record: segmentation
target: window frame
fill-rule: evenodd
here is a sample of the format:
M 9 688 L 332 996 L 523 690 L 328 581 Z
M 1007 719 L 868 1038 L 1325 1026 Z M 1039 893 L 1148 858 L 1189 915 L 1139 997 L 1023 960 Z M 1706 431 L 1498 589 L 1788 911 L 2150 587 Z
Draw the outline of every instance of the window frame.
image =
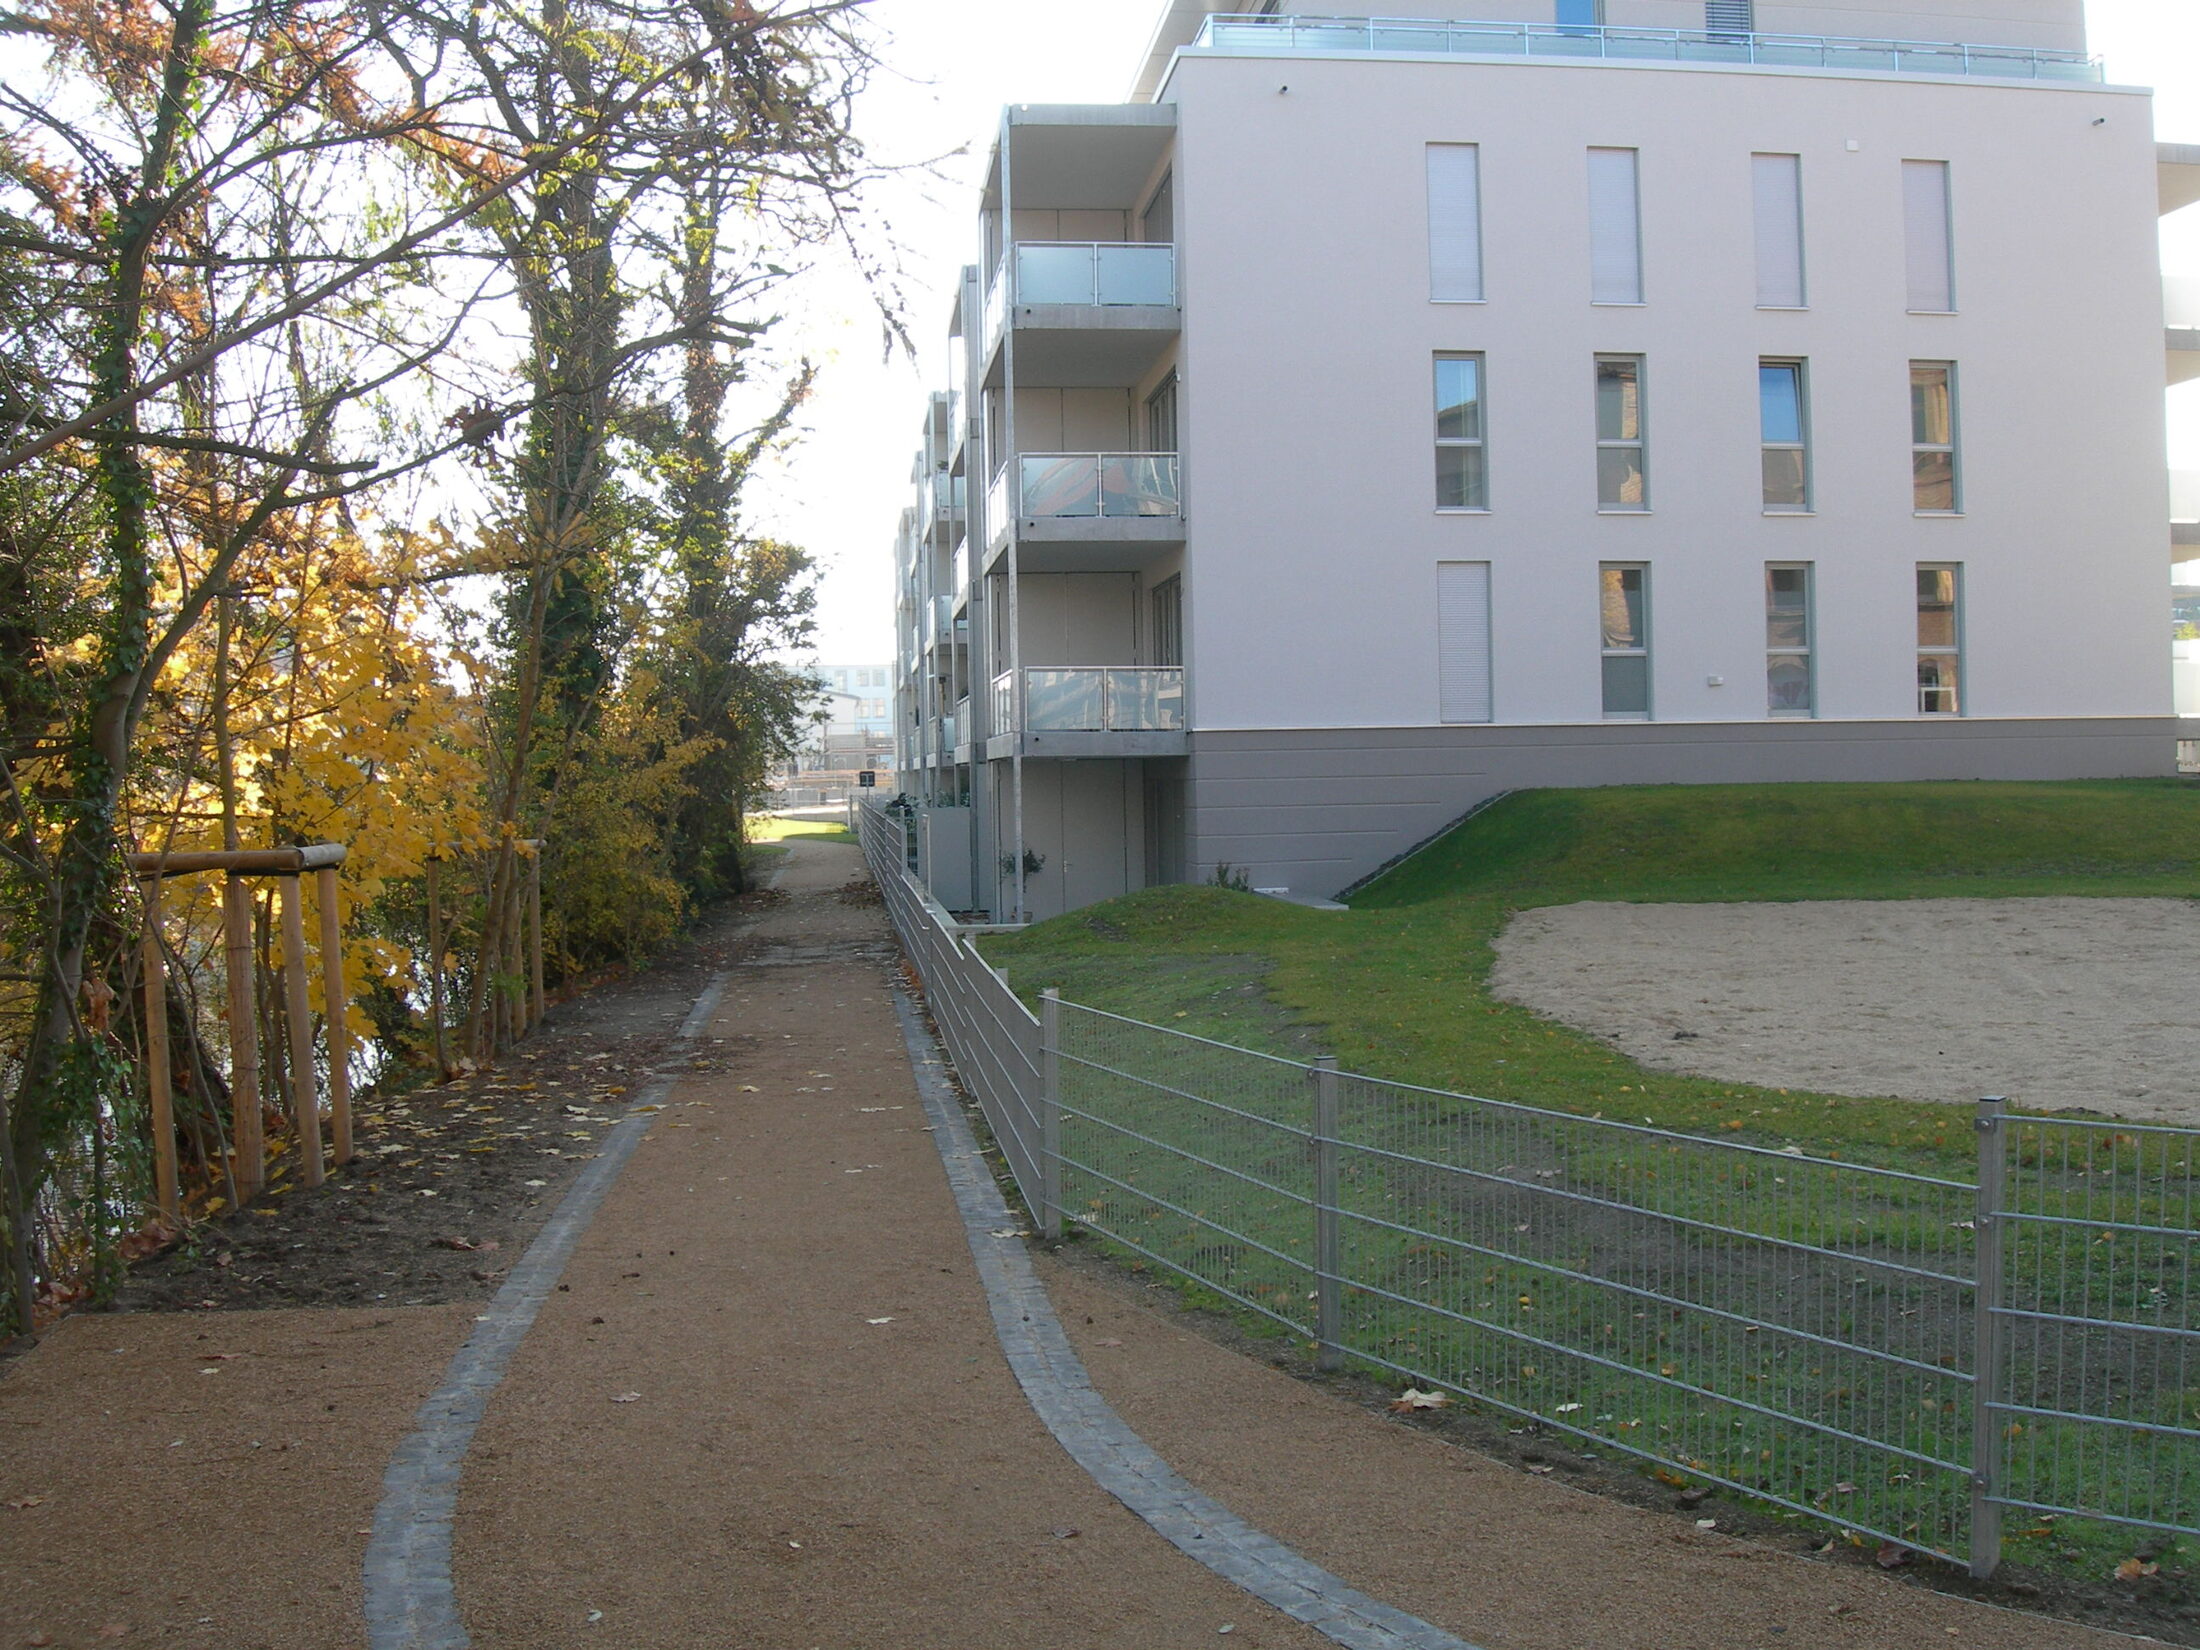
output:
M 1489 514 L 1488 409 L 1488 377 L 1486 351 L 1436 351 L 1431 358 L 1432 438 L 1437 460 L 1435 474 L 1435 509 L 1442 514 Z M 1445 436 L 1442 421 L 1445 409 L 1441 384 L 1441 370 L 1446 362 L 1472 362 L 1475 374 L 1474 417 L 1476 433 L 1471 436 Z M 1446 503 L 1442 457 L 1446 451 L 1472 452 L 1478 457 L 1474 470 L 1475 487 L 1467 489 L 1468 502 Z
M 1647 721 L 1655 719 L 1650 665 L 1652 629 L 1650 564 L 1646 561 L 1602 561 L 1598 564 L 1597 591 L 1598 605 L 1601 717 L 1611 721 Z M 1614 646 L 1607 639 L 1605 608 L 1607 582 L 1610 575 L 1621 574 L 1624 596 L 1624 576 L 1629 573 L 1637 574 L 1636 633 L 1634 644 Z M 1642 659 L 1642 709 L 1611 709 L 1611 691 L 1607 661 L 1626 658 Z
M 1652 512 L 1647 464 L 1647 376 L 1646 357 L 1638 353 L 1600 352 L 1593 357 L 1593 417 L 1595 426 L 1597 511 L 1601 514 L 1639 515 Z M 1635 435 L 1631 438 L 1605 436 L 1603 428 L 1603 394 L 1604 373 L 1607 366 L 1625 365 L 1633 368 Z M 1640 503 L 1632 504 L 1606 499 L 1603 455 L 1606 451 L 1631 452 L 1635 455 L 1635 474 L 1639 481 Z
M 1923 517 L 1948 517 L 1964 515 L 1963 480 L 1960 454 L 1961 434 L 1958 392 L 1957 364 L 1953 361 L 1914 359 L 1909 362 L 1911 397 L 1912 514 Z M 1946 408 L 1946 443 L 1921 442 L 1917 395 L 1920 371 L 1939 371 Z M 1920 500 L 1923 485 L 1918 473 L 1918 460 L 1923 457 L 1945 455 L 1947 459 L 1949 504 L 1945 507 L 1924 505 Z
M 1812 459 L 1809 371 L 1808 358 L 1768 356 L 1758 358 L 1758 404 L 1760 416 L 1760 498 L 1762 513 L 1769 516 L 1807 516 L 1815 513 L 1816 503 L 1814 467 Z M 1798 441 L 1766 440 L 1764 426 L 1763 379 L 1768 368 L 1792 372 Z M 1801 504 L 1793 505 L 1774 503 L 1765 484 L 1764 455 L 1775 452 L 1797 452 L 1800 456 Z
M 1787 720 L 1815 719 L 1818 714 L 1815 633 L 1815 564 L 1807 561 L 1771 561 L 1764 564 L 1767 716 L 1772 719 Z M 1774 574 L 1791 572 L 1801 574 L 1802 641 L 1798 644 L 1777 643 L 1774 638 Z M 1804 670 L 1805 698 L 1801 707 L 1783 707 L 1774 701 L 1771 671 L 1775 661 L 1800 659 Z
M 1964 634 L 1964 589 L 1963 564 L 1956 562 L 1921 562 L 1915 565 L 1913 584 L 1913 609 L 1919 628 L 1914 654 L 1917 670 L 1916 714 L 1922 717 L 1960 717 L 1969 713 L 1964 685 L 1965 665 Z M 1923 582 L 1928 574 L 1948 574 L 1949 643 L 1927 644 L 1921 635 L 1926 609 Z M 1927 660 L 1953 661 L 1953 677 L 1944 684 L 1928 687 L 1923 677 Z M 1927 706 L 1928 693 L 1946 694 L 1950 702 L 1942 709 Z

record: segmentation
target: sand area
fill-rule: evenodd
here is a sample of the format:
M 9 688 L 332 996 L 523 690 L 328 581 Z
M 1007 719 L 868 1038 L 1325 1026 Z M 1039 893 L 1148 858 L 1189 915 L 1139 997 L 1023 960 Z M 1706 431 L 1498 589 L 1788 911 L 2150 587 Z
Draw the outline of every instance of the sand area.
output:
M 1500 936 L 1492 992 L 1598 1037 L 1652 1068 L 1834 1094 L 1964 1102 L 1995 1093 L 2035 1110 L 2077 1107 L 2138 1120 L 2200 1126 L 2200 902 L 2171 899 L 2030 898 L 1715 904 L 1583 903 L 1521 912 Z

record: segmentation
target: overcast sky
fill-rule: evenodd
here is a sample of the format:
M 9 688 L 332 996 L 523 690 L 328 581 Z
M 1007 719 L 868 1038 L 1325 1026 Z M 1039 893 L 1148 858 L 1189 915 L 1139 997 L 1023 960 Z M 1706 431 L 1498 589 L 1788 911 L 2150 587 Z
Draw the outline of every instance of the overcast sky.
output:
M 911 495 L 909 473 L 927 389 L 944 384 L 944 339 L 952 280 L 962 264 L 975 261 L 973 203 L 978 174 L 1005 102 L 1113 102 L 1124 98 L 1162 3 L 1149 0 L 873 0 L 872 19 L 891 36 L 886 57 L 895 69 L 867 94 L 858 125 L 876 160 L 913 164 L 965 147 L 968 153 L 901 179 L 881 197 L 879 217 L 898 245 L 918 359 L 883 359 L 878 311 L 858 282 L 836 272 L 811 284 L 780 330 L 780 348 L 818 359 L 824 368 L 799 447 L 759 482 L 751 498 L 755 525 L 809 548 L 823 564 L 816 656 L 826 663 L 884 663 L 892 657 L 892 547 L 899 511 Z M 2192 0 L 2086 0 L 2090 41 L 2113 83 L 2155 85 L 2157 136 L 2168 141 L 2200 142 L 2200 6 Z M 2170 395 L 2171 443 L 2178 467 L 2200 469 L 2200 381 Z M 2200 205 L 2165 225 L 2165 265 L 2174 273 L 2200 275 Z

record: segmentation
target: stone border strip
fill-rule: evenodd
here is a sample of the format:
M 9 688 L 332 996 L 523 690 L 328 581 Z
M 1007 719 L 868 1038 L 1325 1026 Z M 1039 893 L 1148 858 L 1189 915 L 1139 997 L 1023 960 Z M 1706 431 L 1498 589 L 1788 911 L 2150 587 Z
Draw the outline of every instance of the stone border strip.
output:
M 386 1471 L 364 1563 L 364 1611 L 370 1650 L 465 1650 L 471 1643 L 460 1616 L 452 1573 L 453 1525 L 462 1464 L 490 1398 L 586 1229 L 682 1074 L 668 1070 L 652 1079 L 608 1134 L 597 1157 L 584 1169 L 509 1275 L 448 1367 L 443 1382 L 416 1412 L 415 1429 L 397 1448 Z M 731 969 L 714 974 L 675 1035 L 675 1048 L 693 1042 L 708 1024 L 731 977 Z
M 993 1235 L 1017 1224 L 981 1156 L 935 1044 L 907 991 L 897 981 L 894 998 L 920 1092 L 989 1304 L 1001 1347 L 1035 1412 L 1068 1454 L 1103 1488 L 1181 1551 L 1227 1580 L 1349 1650 L 1476 1650 L 1473 1646 L 1428 1622 L 1366 1596 L 1194 1489 L 1134 1433 L 1093 1388 L 1019 1239 Z

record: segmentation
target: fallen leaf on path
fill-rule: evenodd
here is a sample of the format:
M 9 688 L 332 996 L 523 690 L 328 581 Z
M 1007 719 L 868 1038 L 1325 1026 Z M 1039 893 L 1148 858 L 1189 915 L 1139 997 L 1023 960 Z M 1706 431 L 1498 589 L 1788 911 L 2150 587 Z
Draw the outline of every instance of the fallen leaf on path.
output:
M 1438 1409 L 1449 1406 L 1452 1401 L 1448 1394 L 1437 1391 L 1424 1391 L 1409 1387 L 1388 1406 L 1393 1412 L 1408 1413 Z
M 890 1316 L 865 1319 L 868 1325 L 883 1325 L 891 1323 L 894 1319 Z
M 989 1235 L 997 1239 L 1011 1239 L 1024 1237 L 1030 1235 L 1026 1230 L 1014 1228 L 993 1229 Z
M 127 1636 L 130 1630 L 127 1625 L 119 1623 L 109 1623 L 100 1627 L 97 1631 L 97 1637 L 108 1639 L 117 1639 Z
M 1531 1475 L 1551 1475 L 1555 1470 L 1553 1466 L 1546 1464 L 1536 1464 L 1532 1463 L 1527 1465 L 1526 1469 Z
M 2134 1582 L 2144 1577 L 2150 1577 L 2158 1573 L 2159 1565 L 2155 1562 L 2144 1562 L 2137 1557 L 2130 1557 L 2121 1562 L 2114 1571 L 2115 1579 L 2126 1582 Z
M 1880 1568 L 1890 1570 L 1905 1566 L 1911 1562 L 1912 1555 L 1909 1550 L 1893 1542 L 1882 1542 L 1875 1554 L 1875 1562 Z
M 1101 1347 L 1121 1347 L 1126 1343 L 1118 1338 L 1103 1338 L 1098 1340 L 1094 1344 Z
M 639 1401 L 641 1394 L 637 1392 L 628 1392 L 611 1397 L 612 1403 L 625 1404 Z
M 1708 1518 L 1695 1520 L 1695 1527 L 1700 1530 L 1707 1531 L 1715 1530 L 1717 1526 L 1717 1520 Z
M 11 1510 L 24 1510 L 47 1503 L 49 1498 L 41 1495 L 30 1495 L 11 1500 L 4 1504 Z

